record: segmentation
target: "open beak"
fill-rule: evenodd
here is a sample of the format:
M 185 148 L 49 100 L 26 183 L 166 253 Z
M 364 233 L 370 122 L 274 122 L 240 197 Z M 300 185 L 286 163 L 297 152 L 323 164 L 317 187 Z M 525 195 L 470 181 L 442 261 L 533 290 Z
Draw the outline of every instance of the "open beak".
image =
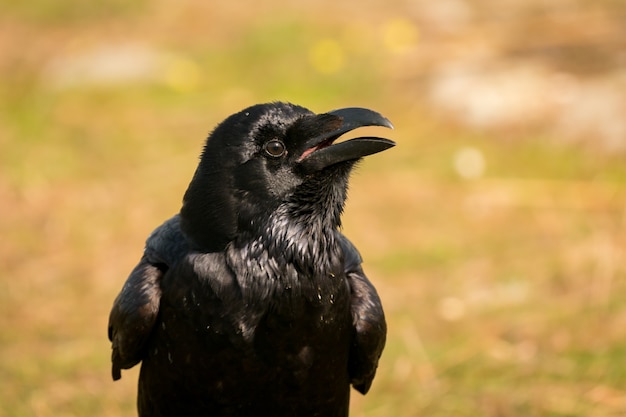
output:
M 395 142 L 388 139 L 373 137 L 359 137 L 335 144 L 332 143 L 345 133 L 360 127 L 371 126 L 380 126 L 393 129 L 391 122 L 380 114 L 374 111 L 363 108 L 344 108 L 316 116 L 320 119 L 320 123 L 325 123 L 333 127 L 329 130 L 323 129 L 323 133 L 308 140 L 305 145 L 305 149 L 297 161 L 306 172 L 318 171 L 335 164 L 346 161 L 357 160 L 365 156 L 380 152 L 395 146 Z

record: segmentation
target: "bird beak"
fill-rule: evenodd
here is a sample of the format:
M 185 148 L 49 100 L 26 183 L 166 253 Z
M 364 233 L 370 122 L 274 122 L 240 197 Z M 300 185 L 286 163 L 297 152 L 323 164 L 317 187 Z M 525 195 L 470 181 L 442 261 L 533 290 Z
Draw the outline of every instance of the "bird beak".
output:
M 395 142 L 388 139 L 373 137 L 359 137 L 335 144 L 332 143 L 342 135 L 359 127 L 372 126 L 380 126 L 393 129 L 391 122 L 380 114 L 374 111 L 363 108 L 344 108 L 316 116 L 321 124 L 328 124 L 327 128 L 321 125 L 322 134 L 317 135 L 306 142 L 304 151 L 297 161 L 306 172 L 317 171 L 340 162 L 359 159 L 365 156 L 380 152 L 395 146 Z

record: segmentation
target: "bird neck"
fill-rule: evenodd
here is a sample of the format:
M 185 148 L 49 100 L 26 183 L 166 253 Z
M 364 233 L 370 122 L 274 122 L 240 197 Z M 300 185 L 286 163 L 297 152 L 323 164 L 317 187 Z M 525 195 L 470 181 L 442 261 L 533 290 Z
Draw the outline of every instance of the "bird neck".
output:
M 337 213 L 320 212 L 318 208 L 283 203 L 264 220 L 253 219 L 245 230 L 241 230 L 237 237 L 229 244 L 230 249 L 236 249 L 244 256 L 249 258 L 248 262 L 275 266 L 275 271 L 265 270 L 263 275 L 285 275 L 285 269 L 294 266 L 297 271 L 309 274 L 323 274 L 330 270 L 336 262 L 338 243 L 335 238 L 339 224 L 339 217 L 340 209 L 336 208 Z
M 291 197 L 284 201 L 263 219 L 257 218 L 249 221 L 245 228 L 240 228 L 240 233 L 228 246 L 226 252 L 227 262 L 235 274 L 244 294 L 266 294 L 269 299 L 281 299 L 284 294 L 309 296 L 313 293 L 312 302 L 326 299 L 336 292 L 339 277 L 343 275 L 343 257 L 338 236 L 338 229 L 346 191 L 341 182 L 322 183 L 314 190 L 302 186 Z
M 343 258 L 336 230 L 315 219 L 292 219 L 282 208 L 273 214 L 265 225 L 265 232 L 245 239 L 245 233 L 226 247 L 226 259 L 238 282 L 244 299 L 252 301 L 261 309 L 268 305 L 290 305 L 293 301 L 304 297 L 314 304 L 333 298 L 343 270 Z

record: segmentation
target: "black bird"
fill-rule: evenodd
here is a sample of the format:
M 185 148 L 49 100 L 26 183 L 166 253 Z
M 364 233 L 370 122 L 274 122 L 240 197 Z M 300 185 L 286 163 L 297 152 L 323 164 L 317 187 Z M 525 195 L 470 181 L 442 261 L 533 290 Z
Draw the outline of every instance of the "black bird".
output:
M 317 115 L 302 107 L 279 102 L 252 106 L 224 120 L 207 139 L 198 168 L 184 196 L 181 212 L 165 222 L 148 237 L 143 255 L 114 302 L 109 321 L 108 335 L 112 343 L 112 379 L 119 380 L 122 371 L 142 362 L 138 390 L 138 410 L 141 417 L 166 416 L 348 416 L 350 385 L 363 394 L 369 390 L 385 343 L 386 325 L 379 295 L 362 270 L 360 256 L 353 244 L 339 231 L 350 171 L 360 158 L 393 147 L 395 143 L 383 138 L 361 137 L 334 144 L 341 135 L 361 126 L 392 126 L 388 120 L 376 112 L 361 108 L 348 108 Z

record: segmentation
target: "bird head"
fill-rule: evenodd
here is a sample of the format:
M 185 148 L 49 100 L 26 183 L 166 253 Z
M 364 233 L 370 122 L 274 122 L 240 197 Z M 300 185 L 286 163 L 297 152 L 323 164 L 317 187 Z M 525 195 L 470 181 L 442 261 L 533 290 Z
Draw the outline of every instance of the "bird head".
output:
M 347 108 L 316 114 L 300 106 L 277 102 L 252 106 L 229 117 L 216 127 L 207 140 L 197 169 L 184 197 L 181 212 L 181 225 L 192 246 L 203 251 L 219 251 L 240 234 L 254 229 L 255 225 L 267 218 L 280 207 L 290 207 L 304 216 L 318 217 L 337 226 L 346 195 L 348 176 L 353 165 L 362 157 L 382 151 L 396 145 L 392 140 L 374 137 L 361 137 L 335 143 L 340 136 L 357 128 L 367 126 L 380 126 L 392 128 L 391 123 L 379 113 L 363 108 Z

